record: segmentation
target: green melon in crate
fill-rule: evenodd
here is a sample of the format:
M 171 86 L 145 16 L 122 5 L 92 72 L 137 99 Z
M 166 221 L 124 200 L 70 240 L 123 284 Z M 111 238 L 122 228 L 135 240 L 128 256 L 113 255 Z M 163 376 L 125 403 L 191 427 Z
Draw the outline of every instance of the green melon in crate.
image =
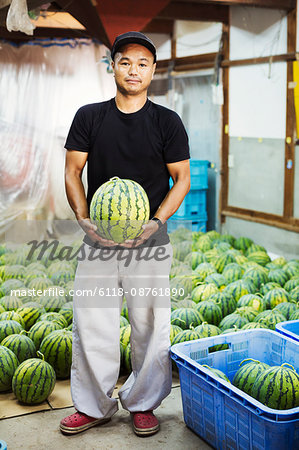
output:
M 251 390 L 256 379 L 263 372 L 270 367 L 269 365 L 253 359 L 249 358 L 244 360 L 240 363 L 240 367 L 234 376 L 232 384 L 243 391 L 249 395 L 251 395 Z

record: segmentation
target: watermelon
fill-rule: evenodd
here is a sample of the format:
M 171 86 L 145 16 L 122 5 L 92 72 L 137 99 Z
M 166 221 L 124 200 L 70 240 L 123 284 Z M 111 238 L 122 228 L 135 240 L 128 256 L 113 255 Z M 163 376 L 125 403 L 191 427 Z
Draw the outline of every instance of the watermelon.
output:
M 218 273 L 222 273 L 226 265 L 233 263 L 236 261 L 234 256 L 228 252 L 225 252 L 216 258 L 212 260 L 212 262 Z
M 217 292 L 217 293 L 210 295 L 207 300 L 215 303 L 220 307 L 223 318 L 224 317 L 231 313 L 236 309 L 237 305 L 237 303 L 232 296 L 227 295 L 222 292 Z
M 23 328 L 25 328 L 25 324 L 23 319 L 19 314 L 14 311 L 6 311 L 0 314 L 0 321 L 5 320 L 13 320 L 20 323 Z
M 297 309 L 297 305 L 293 303 L 288 302 L 284 302 L 279 304 L 273 309 L 273 311 L 277 311 L 283 314 L 286 318 L 286 320 L 290 320 L 290 318 L 292 315 Z M 0 314 L 0 318 L 1 320 L 1 316 Z
M 247 256 L 248 261 L 256 262 L 258 264 L 262 266 L 264 266 L 271 260 L 269 256 L 266 252 L 262 251 L 255 251 L 257 252 L 249 253 Z
M 75 273 L 75 271 L 73 265 L 68 261 L 63 260 L 61 261 L 57 261 L 51 262 L 47 270 L 48 277 L 51 278 L 56 273 L 67 273 L 71 275 L 72 277 Z
M 254 322 L 262 323 L 264 325 L 268 328 L 275 330 L 275 328 L 276 324 L 282 322 L 286 320 L 286 318 L 281 312 L 272 310 L 267 310 L 258 314 L 254 320 Z
M 53 390 L 55 385 L 56 379 L 55 371 L 47 362 L 37 358 L 31 358 L 33 359 L 28 359 L 19 365 L 14 374 L 12 381 L 12 390 L 19 401 L 25 404 L 31 405 L 40 403 L 47 399 Z
M 262 246 L 257 244 L 253 244 L 247 249 L 246 254 L 247 256 L 252 253 L 258 252 L 260 251 L 262 252 L 266 252 L 266 249 Z
M 284 288 L 288 293 L 294 289 L 299 286 L 299 276 L 295 276 L 297 277 L 293 277 L 285 283 Z
M 39 349 L 41 343 L 44 337 L 45 337 L 52 332 L 61 328 L 60 324 L 54 321 L 50 321 L 44 320 L 43 321 L 39 321 L 34 324 L 30 329 L 28 335 L 29 338 L 34 342 L 36 349 Z
M 221 334 L 221 330 L 216 326 L 208 323 L 209 322 L 203 322 L 202 324 L 196 327 L 195 326 L 195 331 L 199 334 L 200 338 L 215 336 Z
M 47 296 L 41 296 L 39 302 L 45 309 L 46 312 L 57 312 L 62 308 L 65 303 L 65 297 L 59 296 L 45 295 Z
M 243 326 L 242 325 L 242 330 L 253 329 L 262 328 L 267 329 L 267 326 L 261 323 L 257 322 L 250 322 L 248 323 Z
M 247 268 L 243 275 L 243 279 L 248 279 L 252 281 L 258 290 L 264 283 L 265 285 L 268 281 L 268 271 L 262 267 L 258 266 L 254 266 Z
M 190 241 L 183 241 L 178 243 L 173 246 L 173 256 L 182 262 L 185 262 L 185 258 L 190 254 L 192 250 L 192 246 Z M 188 266 L 189 268 L 190 270 L 190 266 Z
M 267 283 L 261 286 L 260 288 L 260 292 L 263 296 L 267 294 L 266 293 L 273 289 L 277 288 L 281 288 L 280 284 L 273 282 L 267 282 Z
M 199 281 L 203 282 L 209 274 L 216 273 L 216 270 L 214 266 L 210 263 L 205 262 L 200 264 L 196 267 L 196 268 L 194 272 L 195 275 L 199 277 Z
M 231 245 L 227 242 L 223 242 L 218 239 L 214 242 L 213 248 L 214 248 L 220 253 L 224 253 L 229 250 L 232 249 Z
M 299 301 L 299 286 L 297 286 L 297 287 L 290 291 L 289 296 L 290 294 L 290 301 L 293 302 L 298 303 Z
M 213 248 L 213 243 L 211 239 L 206 235 L 201 235 L 193 244 L 193 249 L 197 251 L 200 250 L 201 252 L 205 252 Z
M 178 276 L 189 275 L 193 271 L 185 264 L 180 262 L 179 264 L 171 268 L 169 276 L 170 276 L 170 279 Z
M 61 326 L 59 327 L 65 328 L 69 325 L 68 324 L 66 320 L 60 313 L 54 312 L 49 312 L 44 314 L 43 314 L 39 317 L 38 321 L 44 321 L 44 320 L 48 321 L 52 321 L 56 322 Z
M 6 311 L 5 309 L 1 304 L 0 302 L 0 314 Z
M 223 317 L 222 312 L 220 308 L 216 303 L 212 301 L 206 300 L 207 301 L 202 301 L 196 305 L 196 309 L 203 317 L 206 322 L 210 324 L 218 326 L 217 325 L 219 324 Z
M 17 358 L 20 363 L 27 359 L 32 358 L 36 356 L 36 348 L 34 343 L 28 336 L 24 335 L 21 330 L 21 334 L 12 334 L 8 336 L 2 340 L 1 345 L 6 347 L 10 349 L 10 350 L 14 352 Z
M 240 307 L 235 310 L 234 313 L 238 314 L 245 318 L 250 322 L 252 322 L 258 314 L 258 311 L 253 308 L 249 306 L 242 306 L 244 307 Z
M 211 283 L 209 284 L 202 284 L 197 286 L 192 290 L 191 295 L 192 300 L 196 303 L 203 301 L 207 299 L 213 294 L 215 294 L 219 292 L 215 284 Z
M 223 234 L 221 235 L 220 235 L 217 241 L 222 242 L 226 242 L 230 244 L 230 246 L 234 246 L 235 242 L 235 237 L 229 234 Z
M 205 261 L 205 257 L 203 253 L 199 251 L 194 251 L 190 253 L 184 258 L 184 262 L 188 267 L 192 266 L 191 267 L 193 271 L 197 266 Z
M 170 334 L 170 341 L 172 345 L 174 339 L 177 334 L 183 331 L 183 329 L 177 325 L 171 325 Z
M 8 348 L 4 346 L 0 345 L 0 392 L 3 392 L 11 390 L 11 385 L 13 376 L 19 364 L 19 362 L 15 354 Z
M 177 325 L 181 327 L 181 328 L 185 330 L 190 328 L 191 324 L 194 327 L 201 324 L 204 320 L 203 316 L 197 311 L 195 309 L 191 308 L 178 308 L 171 313 L 171 322 L 173 325 Z
M 126 373 L 130 373 L 132 371 L 131 354 L 131 347 L 130 343 L 125 347 L 124 351 L 123 362 L 123 366 L 124 370 Z
M 74 274 L 69 272 L 63 271 L 56 271 L 51 277 L 51 281 L 56 285 L 64 286 L 66 283 L 70 281 L 74 278 Z
M 211 284 L 215 284 L 216 287 L 220 290 L 224 289 L 224 287 L 228 284 L 226 279 L 222 274 L 214 273 L 212 274 L 207 276 L 205 280 L 206 283 Z
M 177 303 L 177 307 L 184 308 L 194 308 L 196 307 L 196 303 L 189 298 L 185 298 L 187 299 L 182 300 Z
M 253 242 L 250 238 L 242 236 L 234 240 L 234 247 L 239 250 L 240 250 L 245 254 L 247 250 L 253 243 Z
M 43 312 L 42 309 L 35 307 L 26 306 L 19 307 L 16 312 L 21 316 L 24 321 L 26 330 L 29 330 L 34 323 L 39 319 Z
M 36 270 L 28 272 L 26 270 L 26 273 L 24 281 L 26 286 L 29 287 L 29 285 L 31 282 L 33 280 L 37 278 L 47 278 L 47 275 L 45 271 L 46 269 L 44 268 L 45 270 Z
M 273 409 L 284 410 L 294 408 L 299 406 L 299 376 L 293 367 L 285 363 L 280 366 L 273 366 L 261 373 L 256 379 L 252 387 L 251 392 L 252 397 L 259 401 L 266 406 Z
M 124 317 L 129 321 L 128 307 L 127 304 L 126 300 L 124 300 L 122 305 L 121 314 Z
M 260 312 L 264 310 L 265 308 L 263 298 L 262 299 L 259 295 L 251 294 L 244 294 L 238 301 L 237 306 L 240 307 L 249 306 L 253 308 L 257 311 Z
M 131 327 L 132 326 L 128 325 L 121 328 L 120 329 L 120 341 L 122 345 L 123 345 L 125 349 L 130 342 L 131 331 Z
M 42 341 L 40 345 L 40 351 L 44 356 L 45 360 L 51 364 L 55 371 L 57 378 L 62 379 L 68 378 L 70 376 L 70 372 L 72 360 L 72 332 L 65 330 L 57 330 L 52 332 L 45 337 Z
M 120 317 L 120 328 L 124 327 L 128 325 L 129 325 L 129 323 L 127 319 L 125 317 L 121 316 Z
M 25 274 L 25 268 L 23 265 L 15 264 L 13 265 L 7 265 L 5 268 L 5 270 L 2 277 L 4 280 L 13 279 L 17 279 L 21 280 L 24 278 Z
M 276 268 L 278 269 L 273 269 L 269 271 L 268 276 L 269 281 L 271 282 L 275 282 L 279 284 L 283 287 L 284 285 L 289 279 L 290 278 L 284 270 L 282 269 Z
M 240 328 L 249 322 L 246 318 L 241 316 L 241 315 L 234 313 L 232 313 L 223 318 L 219 325 L 219 328 L 223 331 L 224 331 L 231 328 L 235 325 L 236 327 Z
M 245 359 L 240 363 L 240 367 L 235 374 L 233 379 L 232 384 L 243 391 L 249 395 L 251 395 L 251 390 L 256 379 L 263 372 L 270 367 L 269 365 L 253 359 Z
M 236 263 L 231 263 L 225 267 L 222 273 L 222 274 L 225 278 L 227 281 L 227 283 L 231 283 L 238 280 L 242 278 L 244 271 L 244 269 Z
M 114 242 L 121 243 L 128 239 L 136 239 L 143 231 L 142 226 L 149 220 L 150 208 L 149 201 L 146 193 L 142 187 L 135 181 L 113 177 L 107 182 L 101 185 L 97 190 L 93 196 L 90 207 L 90 215 L 91 221 L 97 225 L 99 235 L 106 239 L 113 240 Z
M 220 233 L 215 230 L 211 230 L 207 232 L 206 231 L 205 236 L 208 237 L 213 241 L 217 240 L 218 238 L 219 240 L 220 234 Z
M 218 378 L 219 378 L 226 381 L 226 382 L 230 383 L 230 381 L 226 375 L 221 371 L 218 369 L 212 368 L 205 364 L 201 366 L 204 367 L 208 369 L 212 374 Z
M 18 322 L 14 320 L 4 320 L 0 321 L 0 342 L 7 336 L 13 334 L 19 334 L 23 329 L 22 325 Z
M 1 305 L 6 309 L 4 310 L 12 310 L 16 311 L 17 309 L 23 305 L 23 304 L 22 300 L 18 297 L 14 295 L 7 295 L 3 297 L 2 297 L 0 301 Z
M 53 286 L 53 282 L 48 278 L 44 277 L 38 277 L 33 279 L 29 282 L 28 287 L 31 290 L 40 291 L 40 293 L 44 290 L 51 286 Z
M 64 317 L 67 322 L 68 326 L 72 323 L 73 319 L 73 310 L 71 309 L 62 309 L 62 307 L 59 311 L 59 315 L 60 314 Z
M 299 309 L 298 309 L 292 313 L 289 320 L 299 320 Z
M 290 298 L 288 293 L 282 288 L 274 288 L 265 294 L 264 299 L 264 304 L 267 310 L 268 309 L 272 309 L 280 303 L 285 302 L 289 302 Z
M 256 292 L 256 288 L 254 284 L 249 280 L 245 280 L 241 279 L 243 280 L 238 280 L 229 284 L 224 288 L 223 293 L 228 294 L 228 295 L 233 297 L 236 301 L 237 302 L 243 295 L 252 293 L 252 294 Z
M 170 280 L 170 290 L 172 297 L 178 300 L 181 300 L 185 298 L 190 294 L 191 294 L 193 287 L 193 279 L 192 275 L 190 276 L 186 275 L 184 276 L 179 276 L 175 277 Z
M 235 325 L 234 324 L 232 328 L 228 328 L 224 330 L 223 330 L 221 334 L 227 334 L 235 332 L 238 332 L 242 330 Z M 221 349 L 228 348 L 229 348 L 227 344 L 223 344 L 221 347 L 223 348 Z
M 195 329 L 186 329 L 181 332 L 177 334 L 174 338 L 172 342 L 172 346 L 173 345 L 183 342 L 200 339 L 200 337 L 199 333 L 196 332 Z
M 212 260 L 215 260 L 220 256 L 216 248 L 212 248 L 214 249 L 209 250 L 204 253 L 205 258 L 208 263 L 212 262 Z
M 289 261 L 283 268 L 284 271 L 288 276 L 290 278 L 294 276 L 299 276 L 299 262 L 293 261 Z

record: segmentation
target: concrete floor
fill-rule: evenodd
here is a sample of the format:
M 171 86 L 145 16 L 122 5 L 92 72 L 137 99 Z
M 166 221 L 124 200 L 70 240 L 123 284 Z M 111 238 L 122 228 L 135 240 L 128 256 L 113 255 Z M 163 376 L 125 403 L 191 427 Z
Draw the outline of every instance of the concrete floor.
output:
M 130 417 L 127 411 L 120 409 L 113 417 L 111 422 L 99 427 L 95 427 L 75 436 L 65 436 L 61 434 L 58 428 L 60 420 L 64 417 L 74 412 L 74 408 L 69 408 L 40 412 L 8 419 L 0 420 L 0 440 L 6 441 L 8 450 L 31 449 L 46 450 L 50 449 L 61 450 L 75 449 L 102 450 L 109 450 L 113 449 L 124 450 L 168 449 L 175 450 L 207 450 L 212 448 L 203 441 L 184 424 L 180 388 L 175 386 L 170 394 L 155 412 L 160 421 L 161 429 L 156 435 L 145 438 L 139 438 L 133 433 L 130 422 Z

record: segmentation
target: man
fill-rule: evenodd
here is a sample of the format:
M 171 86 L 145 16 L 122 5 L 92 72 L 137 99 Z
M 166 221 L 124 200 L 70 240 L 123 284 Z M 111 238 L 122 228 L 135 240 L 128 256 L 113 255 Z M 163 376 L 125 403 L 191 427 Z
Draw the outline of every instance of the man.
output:
M 106 249 L 99 258 L 88 258 L 78 263 L 75 282 L 75 291 L 91 288 L 96 292 L 99 286 L 106 295 L 98 294 L 91 298 L 74 296 L 73 349 L 71 384 L 73 401 L 77 412 L 61 420 L 60 428 L 63 433 L 74 434 L 96 425 L 106 423 L 118 409 L 117 400 L 111 397 L 118 377 L 120 364 L 119 333 L 119 319 L 124 292 L 127 302 L 131 327 L 132 372 L 118 394 L 123 407 L 131 413 L 134 432 L 140 436 L 152 435 L 158 431 L 159 423 L 153 412 L 171 390 L 171 367 L 169 355 L 170 309 L 169 279 L 172 251 L 166 227 L 166 221 L 179 207 L 190 187 L 189 154 L 188 139 L 181 121 L 176 113 L 153 103 L 147 97 L 147 92 L 156 68 L 156 50 L 152 41 L 140 32 L 129 32 L 116 37 L 111 53 L 112 63 L 117 90 L 116 97 L 108 101 L 84 106 L 79 109 L 74 119 L 65 145 L 67 149 L 65 177 L 67 197 L 76 217 L 86 234 L 84 241 L 85 252 Z M 136 241 L 127 241 L 120 245 L 99 236 L 89 217 L 89 207 L 93 194 L 99 186 L 115 176 L 136 181 L 145 189 L 150 201 L 151 219 L 143 227 L 143 233 Z M 83 169 L 88 160 L 88 191 L 86 199 L 81 177 Z M 169 192 L 169 176 L 173 179 L 174 185 Z M 140 252 L 146 250 L 148 256 L 142 258 Z

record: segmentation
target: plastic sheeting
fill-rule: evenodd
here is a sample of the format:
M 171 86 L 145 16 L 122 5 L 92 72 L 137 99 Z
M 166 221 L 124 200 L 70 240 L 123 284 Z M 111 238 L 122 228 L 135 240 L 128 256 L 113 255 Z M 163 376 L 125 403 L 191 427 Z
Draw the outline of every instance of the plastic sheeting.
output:
M 33 41 L 29 44 L 18 47 L 5 43 L 0 43 L 0 235 L 6 231 L 15 219 L 42 220 L 50 227 L 53 220 L 75 218 L 67 202 L 64 185 L 64 161 L 65 157 L 64 142 L 74 114 L 80 106 L 109 99 L 115 95 L 114 77 L 107 72 L 107 65 L 100 61 L 107 53 L 106 47 L 85 39 L 77 41 L 58 40 L 54 46 L 52 41 Z

